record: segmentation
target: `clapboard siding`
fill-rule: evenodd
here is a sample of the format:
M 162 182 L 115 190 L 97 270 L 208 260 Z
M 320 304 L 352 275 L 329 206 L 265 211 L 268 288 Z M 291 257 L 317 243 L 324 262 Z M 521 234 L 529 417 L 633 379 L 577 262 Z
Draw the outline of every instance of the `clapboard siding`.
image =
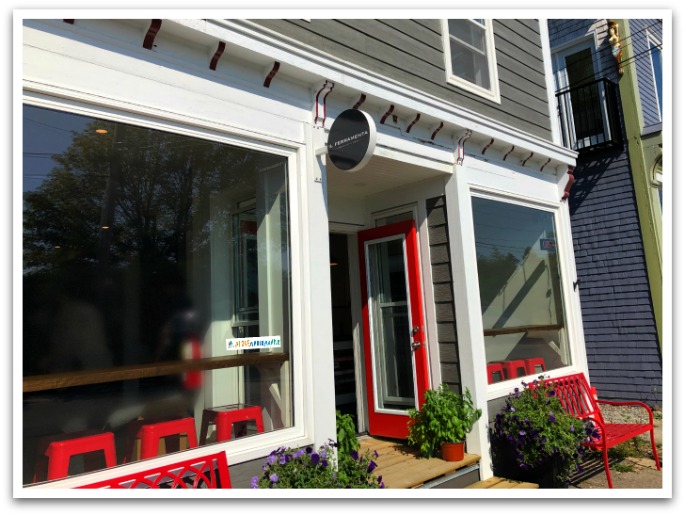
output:
M 662 366 L 651 298 L 631 172 L 626 152 L 621 150 L 579 160 L 569 201 L 577 272 L 580 283 L 581 304 L 590 379 L 603 398 L 647 401 L 651 404 L 662 402 Z
M 438 31 L 426 27 L 417 23 L 417 20 L 377 20 L 380 24 L 385 25 L 394 29 L 409 38 L 420 42 L 442 53 L 442 38 L 438 27 Z
M 424 61 L 438 68 L 443 65 L 443 61 L 440 55 L 436 51 L 435 45 L 432 47 L 425 43 L 423 39 L 416 39 L 408 37 L 405 33 L 399 31 L 395 28 L 383 23 L 379 20 L 340 20 L 341 24 L 347 26 L 352 32 L 357 31 L 363 34 L 367 37 L 367 41 L 378 41 L 390 47 L 401 54 L 408 54 L 414 58 Z M 434 35 L 430 39 L 436 44 L 440 44 L 440 39 L 438 35 Z M 374 47 L 367 47 L 367 52 L 371 54 L 376 54 Z M 391 52 L 388 48 L 385 52 Z
M 651 35 L 656 43 L 662 43 L 662 25 L 659 19 L 636 19 L 630 21 L 630 43 L 633 47 L 634 63 L 626 64 L 635 66 L 642 113 L 644 128 L 659 124 L 661 119 L 656 92 L 651 57 L 648 44 L 648 35 Z
M 599 154 L 580 154 L 574 174 L 576 178 L 569 201 L 577 273 L 580 284 L 581 305 L 590 380 L 603 398 L 638 400 L 654 403 L 661 403 L 662 375 L 661 357 L 650 291 L 643 245 L 627 146 Z M 599 45 L 595 57 L 597 75 L 617 82 L 617 67 L 608 42 L 608 21 L 603 20 L 549 20 L 549 32 L 552 49 L 569 45 L 592 34 Z M 631 38 L 622 42 L 629 45 Z
M 441 24 L 440 20 L 321 20 L 315 19 L 310 22 L 299 20 L 254 20 L 259 24 L 303 43 L 320 49 L 336 57 L 370 70 L 402 83 L 476 112 L 505 124 L 547 139 L 551 139 L 550 122 L 539 29 L 537 20 L 496 20 L 493 24 L 500 87 L 501 103 L 496 103 L 448 83 L 446 79 Z
M 518 51 L 522 52 L 525 56 L 530 58 L 531 68 L 535 68 L 534 63 L 542 60 L 541 42 L 539 40 L 539 35 L 537 43 L 534 43 L 522 36 L 512 28 L 512 24 L 506 20 L 503 22 L 496 19 L 493 23 L 494 27 L 495 41 L 496 47 L 499 46 L 503 48 L 513 47 Z
M 441 378 L 442 382 L 449 384 L 455 388 L 461 388 L 455 316 L 455 309 L 452 283 L 445 198 L 441 196 L 426 200 L 426 205 L 433 287 L 434 291 L 435 309 Z

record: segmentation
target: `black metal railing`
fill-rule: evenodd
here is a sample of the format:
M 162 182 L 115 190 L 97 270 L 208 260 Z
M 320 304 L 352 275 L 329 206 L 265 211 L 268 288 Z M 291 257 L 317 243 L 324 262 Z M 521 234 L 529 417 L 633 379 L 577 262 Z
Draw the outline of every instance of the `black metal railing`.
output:
M 617 97 L 617 85 L 607 79 L 603 78 L 561 91 L 556 94 L 558 111 L 561 129 L 563 145 L 579 152 L 587 152 L 591 150 L 605 149 L 622 145 L 622 140 Z

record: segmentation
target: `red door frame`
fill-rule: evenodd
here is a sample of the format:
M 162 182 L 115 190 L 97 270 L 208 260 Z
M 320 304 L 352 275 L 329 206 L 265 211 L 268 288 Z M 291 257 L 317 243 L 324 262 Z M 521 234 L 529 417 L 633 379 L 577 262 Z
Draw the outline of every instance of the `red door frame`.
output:
M 407 335 L 407 345 L 411 344 L 410 339 L 421 344 L 412 352 L 414 365 L 415 394 L 421 407 L 424 402 L 424 393 L 430 386 L 422 297 L 421 279 L 418 252 L 417 233 L 414 220 L 408 220 L 362 231 L 358 235 L 362 304 L 362 315 L 368 414 L 369 418 L 369 433 L 372 435 L 406 439 L 409 431 L 408 426 L 409 416 L 375 412 L 374 386 L 372 369 L 374 365 L 372 361 L 366 262 L 366 242 L 403 234 L 408 279 L 411 326 L 418 326 L 418 331 L 413 335 Z

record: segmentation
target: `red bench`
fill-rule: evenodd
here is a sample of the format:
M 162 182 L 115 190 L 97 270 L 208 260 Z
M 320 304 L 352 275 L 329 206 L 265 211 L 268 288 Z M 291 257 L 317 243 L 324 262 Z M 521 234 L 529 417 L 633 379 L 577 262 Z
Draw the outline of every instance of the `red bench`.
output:
M 78 487 L 82 489 L 130 489 L 139 488 L 148 489 L 171 488 L 187 488 L 194 489 L 203 488 L 216 489 L 220 488 L 224 489 L 231 488 L 230 476 L 225 452 L 218 453 L 197 457 L 134 473 L 128 474 Z
M 652 449 L 657 469 L 661 471 L 661 467 L 654 439 L 653 411 L 643 402 L 618 402 L 595 399 L 594 388 L 591 388 L 584 374 L 578 373 L 557 378 L 545 379 L 546 383 L 554 385 L 556 393 L 566 411 L 582 420 L 589 418 L 593 421 L 598 432 L 598 437 L 585 444 L 589 448 L 602 451 L 605 471 L 607 477 L 609 488 L 613 488 L 608 461 L 608 449 L 644 433 L 650 432 Z M 605 422 L 600 409 L 601 404 L 619 406 L 638 406 L 644 408 L 649 419 L 649 423 L 640 423 L 622 424 Z

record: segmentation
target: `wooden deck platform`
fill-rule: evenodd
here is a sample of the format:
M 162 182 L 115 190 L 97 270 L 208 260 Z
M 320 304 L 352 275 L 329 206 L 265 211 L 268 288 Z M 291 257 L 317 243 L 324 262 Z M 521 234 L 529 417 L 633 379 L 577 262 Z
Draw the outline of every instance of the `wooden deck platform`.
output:
M 516 481 L 498 477 L 493 477 L 486 480 L 479 481 L 468 486 L 465 488 L 480 489 L 488 488 L 503 489 L 534 489 L 539 488 L 539 485 L 532 483 Z
M 374 459 L 378 466 L 373 472 L 378 476 L 382 476 L 386 488 L 420 488 L 437 480 L 454 475 L 459 471 L 479 463 L 481 457 L 465 453 L 464 460 L 456 462 L 448 462 L 438 458 L 422 458 L 417 450 L 407 446 L 405 442 L 366 436 L 359 437 L 360 445 L 360 452 L 369 451 L 376 451 L 379 457 Z

